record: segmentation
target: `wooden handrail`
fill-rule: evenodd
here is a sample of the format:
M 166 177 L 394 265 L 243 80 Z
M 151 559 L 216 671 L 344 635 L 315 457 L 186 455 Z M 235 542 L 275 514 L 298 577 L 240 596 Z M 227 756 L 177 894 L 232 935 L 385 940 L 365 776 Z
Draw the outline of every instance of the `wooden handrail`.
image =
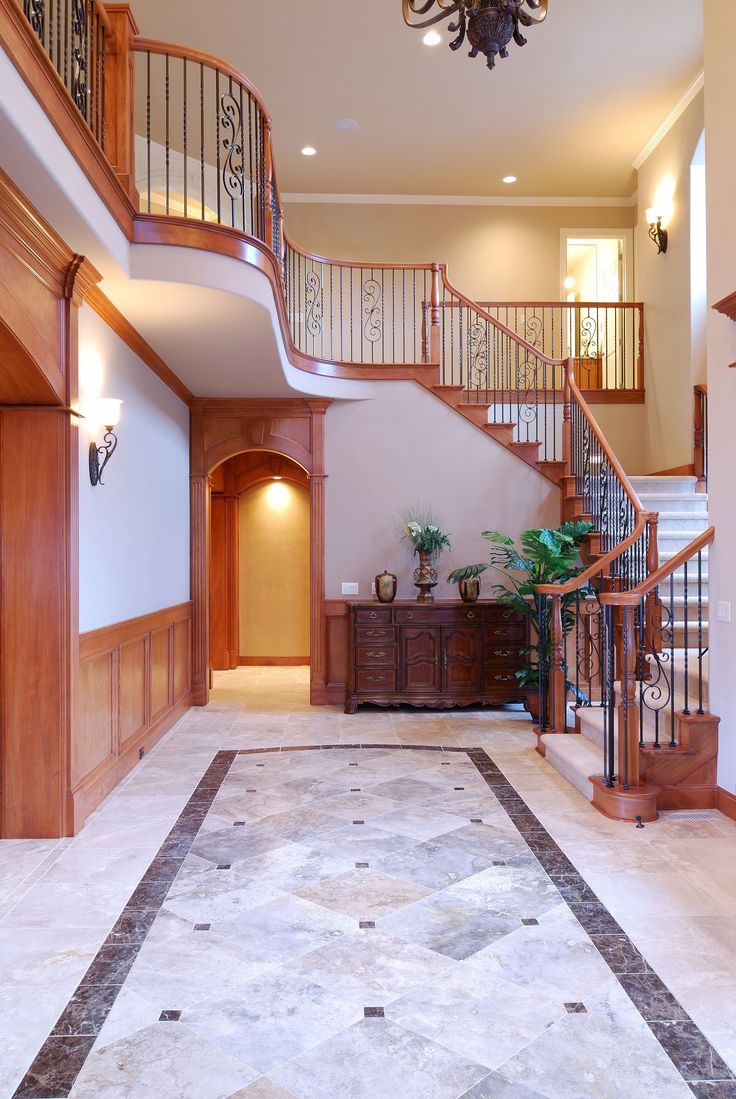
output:
M 580 574 L 564 584 L 556 585 L 540 585 L 535 589 L 539 594 L 555 596 L 561 596 L 578 590 L 598 575 L 618 558 L 642 536 L 647 525 L 656 521 L 658 513 L 650 513 L 645 511 L 629 479 L 594 417 L 575 380 L 572 360 L 568 360 L 567 382 L 574 396 L 609 462 L 620 481 L 637 515 L 634 529 L 628 537 L 605 554 Z
M 95 9 L 105 30 L 106 36 L 111 36 L 113 33 L 112 26 L 109 17 L 102 0 L 90 0 L 91 7 Z
M 488 313 L 475 302 L 459 291 L 450 283 L 447 277 L 447 264 L 440 264 L 439 268 L 445 288 L 463 305 L 475 313 L 497 330 L 501 332 L 536 358 L 550 366 L 564 366 L 569 364 L 569 360 L 565 358 L 561 359 L 552 359 L 502 322 Z M 571 363 L 569 367 L 572 370 Z
M 570 309 L 583 308 L 632 308 L 643 311 L 644 303 L 637 301 L 621 301 L 617 302 L 593 301 L 570 302 L 566 301 L 530 301 L 480 301 L 475 303 L 485 308 L 492 307 L 524 308 L 528 307 L 551 308 L 566 308 Z
M 599 596 L 600 604 L 622 607 L 638 605 L 642 597 L 650 593 L 696 554 L 714 542 L 715 528 L 713 526 L 693 540 L 670 560 L 653 572 L 636 587 L 627 592 L 619 593 L 604 593 Z
M 270 122 L 270 116 L 264 100 L 261 94 L 252 82 L 239 70 L 234 66 L 210 54 L 188 47 L 147 38 L 137 35 L 132 39 L 131 46 L 134 51 L 161 55 L 178 58 L 216 70 L 234 80 L 249 92 L 260 108 L 264 116 L 264 120 Z
M 436 265 L 430 262 L 416 263 L 406 263 L 375 261 L 371 262 L 359 260 L 354 261 L 334 259 L 309 252 L 294 243 L 286 233 L 283 241 L 296 253 L 313 262 L 335 267 L 358 268 L 364 269 L 369 268 L 380 270 L 426 270 L 431 272 Z

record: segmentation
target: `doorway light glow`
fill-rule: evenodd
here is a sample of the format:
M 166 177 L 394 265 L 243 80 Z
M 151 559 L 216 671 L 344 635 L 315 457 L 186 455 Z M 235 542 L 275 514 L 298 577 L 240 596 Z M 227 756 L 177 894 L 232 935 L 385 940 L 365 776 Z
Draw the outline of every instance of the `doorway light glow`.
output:
M 284 511 L 289 506 L 290 500 L 290 495 L 288 486 L 281 481 L 273 480 L 268 487 L 266 495 L 266 500 L 268 507 L 274 511 Z

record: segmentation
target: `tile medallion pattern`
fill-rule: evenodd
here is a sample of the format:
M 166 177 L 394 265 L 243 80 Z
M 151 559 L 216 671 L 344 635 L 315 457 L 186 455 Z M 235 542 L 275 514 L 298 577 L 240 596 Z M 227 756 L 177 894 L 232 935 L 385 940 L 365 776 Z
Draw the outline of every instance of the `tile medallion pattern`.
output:
M 736 1078 L 485 750 L 472 747 L 343 743 L 218 751 L 14 1093 L 16 1099 L 378 1099 L 400 1093 L 407 1099 L 613 1099 L 642 1095 L 665 1099 L 733 1099 Z

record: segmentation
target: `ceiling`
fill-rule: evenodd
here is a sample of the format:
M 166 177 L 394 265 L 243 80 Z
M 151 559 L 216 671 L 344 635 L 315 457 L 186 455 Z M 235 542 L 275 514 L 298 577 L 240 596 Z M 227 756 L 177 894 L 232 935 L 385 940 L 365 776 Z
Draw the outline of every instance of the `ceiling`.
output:
M 282 193 L 573 196 L 628 197 L 636 189 L 632 162 L 702 68 L 702 0 L 551 0 L 547 22 L 527 32 L 528 43 L 522 50 L 511 43 L 510 56 L 489 73 L 482 57 L 469 61 L 465 47 L 454 55 L 447 46 L 450 35 L 441 23 L 442 45 L 426 48 L 421 33 L 403 25 L 400 0 L 209 0 L 131 0 L 143 35 L 193 46 L 231 62 L 251 78 L 263 95 L 273 117 L 275 151 Z M 359 122 L 355 132 L 338 132 L 334 121 L 349 118 Z M 319 155 L 306 159 L 299 150 L 311 143 Z M 507 173 L 519 177 L 513 188 L 500 183 Z

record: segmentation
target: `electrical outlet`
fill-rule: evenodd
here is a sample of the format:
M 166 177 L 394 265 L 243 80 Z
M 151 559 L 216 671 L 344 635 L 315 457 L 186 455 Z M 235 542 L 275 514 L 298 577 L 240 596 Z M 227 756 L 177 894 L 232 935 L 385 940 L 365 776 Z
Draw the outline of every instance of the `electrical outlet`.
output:
M 342 595 L 359 595 L 359 584 L 354 582 L 343 582 L 341 586 Z
M 731 603 L 724 601 L 717 602 L 716 615 L 719 621 L 730 623 L 731 621 Z
M 375 581 L 371 581 L 371 593 L 374 597 L 376 594 L 376 588 Z

